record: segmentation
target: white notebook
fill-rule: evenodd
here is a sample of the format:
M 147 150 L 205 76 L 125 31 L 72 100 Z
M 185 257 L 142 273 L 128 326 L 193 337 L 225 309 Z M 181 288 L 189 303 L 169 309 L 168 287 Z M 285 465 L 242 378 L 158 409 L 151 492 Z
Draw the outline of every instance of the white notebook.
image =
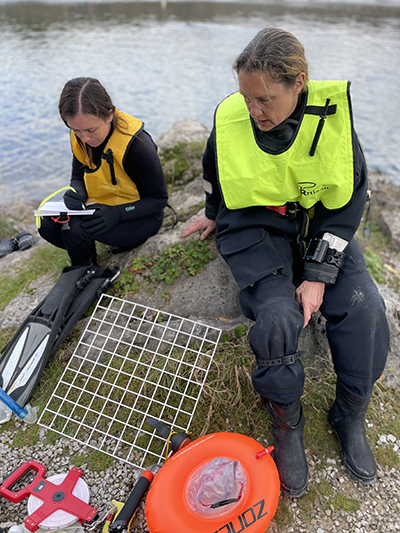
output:
M 68 209 L 63 201 L 47 201 L 40 209 L 35 210 L 35 216 L 57 216 L 61 214 L 74 215 L 90 215 L 94 213 L 96 209 L 71 210 Z

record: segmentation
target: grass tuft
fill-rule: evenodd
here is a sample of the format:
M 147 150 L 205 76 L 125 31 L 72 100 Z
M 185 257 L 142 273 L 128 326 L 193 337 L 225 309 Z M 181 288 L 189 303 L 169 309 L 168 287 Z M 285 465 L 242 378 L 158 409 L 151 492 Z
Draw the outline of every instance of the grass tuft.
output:
M 31 282 L 35 280 L 41 275 L 54 273 L 54 279 L 56 279 L 63 268 L 69 263 L 66 252 L 53 246 L 41 246 L 36 249 L 28 264 L 19 270 L 17 274 L 11 275 L 6 271 L 0 275 L 0 311 L 13 299 L 22 293 L 26 293 Z
M 350 498 L 343 493 L 339 493 L 335 495 L 333 501 L 333 505 L 336 510 L 342 510 L 348 513 L 354 513 L 359 510 L 361 505 L 359 500 Z
M 13 444 L 12 442 L 13 447 L 33 446 L 38 442 L 39 438 L 39 426 L 36 424 L 27 426 L 26 424 L 23 428 L 16 432 L 13 438 Z
M 90 470 L 94 472 L 101 472 L 112 466 L 113 462 L 113 458 L 110 456 L 105 454 L 98 450 L 92 450 L 88 455 L 87 460 L 87 464 Z

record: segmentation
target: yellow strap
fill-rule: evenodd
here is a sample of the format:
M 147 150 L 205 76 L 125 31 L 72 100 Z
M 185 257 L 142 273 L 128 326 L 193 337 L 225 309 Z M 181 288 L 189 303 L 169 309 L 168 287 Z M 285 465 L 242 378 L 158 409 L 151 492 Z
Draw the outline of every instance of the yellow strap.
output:
M 70 186 L 66 186 L 66 187 L 61 188 L 56 191 L 44 199 L 40 204 L 37 210 L 38 215 L 36 217 L 36 225 L 38 229 L 41 227 L 41 220 L 43 217 L 42 212 L 41 214 L 40 208 L 50 199 L 59 193 L 68 189 L 73 191 L 76 192 L 74 188 Z
M 168 459 L 169 452 L 170 442 L 172 435 L 178 433 L 175 431 L 171 430 L 167 440 L 166 453 L 165 457 L 165 461 L 169 460 Z
M 119 502 L 115 500 L 112 500 L 112 503 L 116 510 L 113 517 L 113 521 L 115 521 L 116 520 L 118 515 L 122 509 L 125 503 L 123 502 Z M 106 520 L 102 530 L 102 533 L 108 533 L 109 529 L 108 529 L 111 522 L 108 520 Z
M 173 430 L 171 430 L 167 440 L 167 444 L 165 457 L 165 461 L 169 460 L 168 459 L 169 452 L 170 442 L 171 439 L 173 434 L 177 434 L 177 432 Z M 192 433 L 188 432 L 187 433 L 188 436 Z

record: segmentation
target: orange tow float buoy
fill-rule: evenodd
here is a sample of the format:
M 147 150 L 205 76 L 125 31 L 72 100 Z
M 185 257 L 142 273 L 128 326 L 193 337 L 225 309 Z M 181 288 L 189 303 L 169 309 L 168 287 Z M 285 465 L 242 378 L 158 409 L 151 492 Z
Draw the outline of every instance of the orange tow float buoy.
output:
M 280 483 L 277 468 L 270 454 L 254 439 L 241 434 L 221 432 L 207 435 L 194 441 L 174 454 L 158 472 L 148 493 L 145 510 L 148 529 L 152 533 L 264 533 L 276 511 L 279 499 Z

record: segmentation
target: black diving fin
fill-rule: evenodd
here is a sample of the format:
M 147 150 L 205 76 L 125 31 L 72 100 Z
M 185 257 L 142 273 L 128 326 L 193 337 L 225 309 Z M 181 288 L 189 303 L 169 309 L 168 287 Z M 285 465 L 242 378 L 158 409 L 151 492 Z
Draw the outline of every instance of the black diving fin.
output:
M 46 365 L 86 310 L 104 292 L 111 286 L 114 280 L 119 274 L 119 270 L 106 269 L 102 271 L 99 266 L 89 265 L 75 267 L 68 267 L 63 270 L 55 285 L 44 299 L 28 316 L 12 339 L 1 352 L 0 365 L 0 388 L 9 396 L 22 407 L 29 401 Z M 0 421 L 0 423 L 7 421 L 12 416 Z

